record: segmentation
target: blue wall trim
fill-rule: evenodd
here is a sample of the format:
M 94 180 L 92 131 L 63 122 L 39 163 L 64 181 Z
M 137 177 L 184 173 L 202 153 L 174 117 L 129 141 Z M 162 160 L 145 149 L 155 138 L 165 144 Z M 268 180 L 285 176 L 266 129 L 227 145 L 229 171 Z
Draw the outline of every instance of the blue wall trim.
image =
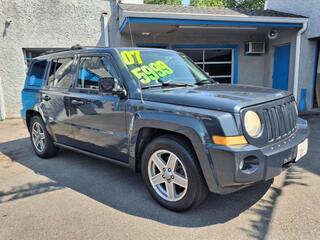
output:
M 239 56 L 238 45 L 232 44 L 216 45 L 218 44 L 211 45 L 213 44 L 179 44 L 175 45 L 172 45 L 172 49 L 176 49 L 191 48 L 212 48 L 212 49 L 216 48 L 223 49 L 231 49 L 235 50 L 233 52 L 234 56 L 233 57 L 234 62 L 233 69 L 233 80 L 232 84 L 237 84 L 238 82 L 238 62 Z
M 234 72 L 233 80 L 233 84 L 237 84 L 238 82 L 238 57 L 239 59 L 238 51 L 239 53 L 238 48 L 238 46 L 234 48 L 234 65 L 233 74 Z
M 316 86 L 317 74 L 317 70 L 319 58 L 320 45 L 320 41 L 318 41 L 317 44 L 316 49 L 315 47 L 314 64 L 313 80 L 312 82 L 312 92 L 311 96 L 312 94 L 311 105 L 312 103 L 311 108 L 315 107 L 314 106 L 314 102 Z
M 140 23 L 157 24 L 161 24 L 184 25 L 208 25 L 231 26 L 235 26 L 264 27 L 287 28 L 302 28 L 303 24 L 301 23 L 284 23 L 278 22 L 280 23 L 260 22 L 249 22 L 231 21 L 227 21 L 205 20 L 201 20 L 179 19 L 157 18 L 130 17 L 125 17 L 125 18 L 120 27 L 119 28 L 120 32 L 123 32 L 128 24 L 131 23 Z
M 128 18 L 129 19 L 130 18 L 126 17 L 125 18 L 121 24 L 119 28 L 120 33 L 122 33 L 125 29 L 129 22 Z

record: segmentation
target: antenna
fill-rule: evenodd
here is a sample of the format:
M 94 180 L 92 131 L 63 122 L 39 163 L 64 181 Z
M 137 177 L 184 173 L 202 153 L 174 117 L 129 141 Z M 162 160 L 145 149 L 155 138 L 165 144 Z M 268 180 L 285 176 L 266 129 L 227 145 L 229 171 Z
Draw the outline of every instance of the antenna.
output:
M 129 30 L 131 42 L 131 47 L 135 47 L 134 44 L 132 32 L 131 27 L 130 19 L 128 19 L 129 26 Z M 143 98 L 142 89 L 141 83 L 138 79 L 140 94 L 141 102 L 144 103 L 145 103 Z
M 142 104 L 144 104 L 145 103 L 143 98 L 142 89 L 141 83 L 138 79 L 139 84 L 140 96 Z

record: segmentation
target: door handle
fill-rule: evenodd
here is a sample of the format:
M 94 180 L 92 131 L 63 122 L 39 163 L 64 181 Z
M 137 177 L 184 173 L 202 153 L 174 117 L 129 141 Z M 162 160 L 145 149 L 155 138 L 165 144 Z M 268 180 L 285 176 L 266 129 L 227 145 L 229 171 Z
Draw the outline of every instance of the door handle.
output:
M 49 101 L 51 99 L 48 95 L 44 95 L 43 98 L 45 101 Z
M 84 101 L 80 100 L 72 100 L 71 103 L 73 105 L 77 105 L 78 106 L 83 105 L 86 103 Z

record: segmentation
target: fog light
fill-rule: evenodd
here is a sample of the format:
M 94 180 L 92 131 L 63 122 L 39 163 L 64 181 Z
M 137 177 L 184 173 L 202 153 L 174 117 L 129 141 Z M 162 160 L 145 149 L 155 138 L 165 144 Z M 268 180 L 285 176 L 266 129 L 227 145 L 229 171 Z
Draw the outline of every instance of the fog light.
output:
M 253 156 L 247 156 L 241 161 L 239 165 L 239 169 L 244 173 L 247 174 L 251 174 L 255 172 L 258 169 L 259 165 L 259 161 L 257 157 Z
M 239 165 L 239 169 L 242 170 L 244 166 L 244 160 L 242 160 Z

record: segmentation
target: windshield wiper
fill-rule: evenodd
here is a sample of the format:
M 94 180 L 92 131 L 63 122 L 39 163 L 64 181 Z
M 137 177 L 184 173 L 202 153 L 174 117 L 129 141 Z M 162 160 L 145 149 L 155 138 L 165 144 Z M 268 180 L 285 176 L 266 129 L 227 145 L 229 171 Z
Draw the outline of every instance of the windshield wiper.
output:
M 194 84 L 199 85 L 203 85 L 207 83 L 209 84 L 212 83 L 218 83 L 212 79 L 208 78 L 209 79 L 204 79 L 199 81 Z
M 140 87 L 143 89 L 155 88 L 160 87 L 184 87 L 189 86 L 193 87 L 194 85 L 186 83 L 173 83 L 175 82 L 166 81 L 158 80 L 161 84 L 146 86 Z
M 160 82 L 162 83 L 161 86 L 164 87 L 168 87 L 166 86 L 173 87 L 177 87 L 190 86 L 194 86 L 194 85 L 186 83 L 181 83 L 165 82 Z

